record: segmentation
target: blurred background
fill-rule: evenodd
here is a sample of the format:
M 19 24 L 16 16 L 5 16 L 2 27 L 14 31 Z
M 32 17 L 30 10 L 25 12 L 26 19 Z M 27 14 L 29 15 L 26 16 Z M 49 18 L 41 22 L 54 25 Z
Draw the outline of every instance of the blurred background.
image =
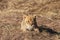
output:
M 58 32 L 60 32 L 60 0 L 0 0 L 0 40 L 60 40 L 59 36 L 57 35 L 52 35 L 48 33 L 44 32 L 40 33 L 33 32 L 23 33 L 20 31 L 20 26 L 22 19 L 22 17 L 24 14 L 29 15 L 37 15 L 36 22 L 37 20 L 37 24 L 38 26 L 42 25 L 46 25 L 47 27 L 52 29 Z

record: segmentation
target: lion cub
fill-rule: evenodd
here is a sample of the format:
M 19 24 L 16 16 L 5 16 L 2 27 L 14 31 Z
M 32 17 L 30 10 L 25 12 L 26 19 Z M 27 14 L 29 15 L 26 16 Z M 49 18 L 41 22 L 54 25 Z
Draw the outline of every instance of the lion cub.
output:
M 34 14 L 34 16 L 30 15 L 23 15 L 23 19 L 21 23 L 21 30 L 24 31 L 30 31 L 34 30 L 35 24 L 34 25 L 35 22 L 34 21 L 36 17 Z

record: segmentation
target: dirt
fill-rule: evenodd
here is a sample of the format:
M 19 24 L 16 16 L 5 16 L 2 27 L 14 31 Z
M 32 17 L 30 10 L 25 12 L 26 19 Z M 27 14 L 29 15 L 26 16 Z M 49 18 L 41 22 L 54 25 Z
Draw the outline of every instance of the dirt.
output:
M 50 28 L 47 30 L 52 29 L 52 30 L 57 32 L 60 33 L 60 0 L 0 0 L 0 40 L 60 40 L 60 35 L 56 34 L 53 34 L 49 32 L 46 32 L 44 29 L 43 32 L 39 32 L 31 31 L 25 33 L 21 32 L 20 27 L 22 26 L 20 26 L 22 19 L 22 17 L 24 14 L 29 15 L 37 15 L 36 19 L 37 23 L 37 24 L 40 28 L 41 25 L 45 25 L 42 27 L 48 28 Z M 46 26 L 47 27 L 45 27 L 45 26 Z

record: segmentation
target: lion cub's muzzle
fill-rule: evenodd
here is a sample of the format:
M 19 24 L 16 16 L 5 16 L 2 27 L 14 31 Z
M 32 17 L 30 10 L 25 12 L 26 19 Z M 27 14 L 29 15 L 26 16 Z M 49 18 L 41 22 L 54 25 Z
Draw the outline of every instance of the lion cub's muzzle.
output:
M 34 29 L 34 25 L 27 25 L 27 26 L 26 30 L 31 31 Z

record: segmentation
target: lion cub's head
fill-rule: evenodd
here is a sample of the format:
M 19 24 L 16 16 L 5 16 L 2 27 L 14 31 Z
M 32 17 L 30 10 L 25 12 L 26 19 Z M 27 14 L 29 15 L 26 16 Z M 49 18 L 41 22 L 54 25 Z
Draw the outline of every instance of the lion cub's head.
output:
M 35 25 L 36 24 L 34 24 L 36 19 L 36 15 L 25 15 L 23 16 L 22 27 L 21 27 L 24 31 L 24 29 L 27 30 L 33 30 L 33 29 Z
M 36 17 L 36 16 L 29 15 L 25 15 L 23 18 L 23 19 L 26 23 L 27 24 L 32 25 L 30 26 L 34 25 L 34 21 Z

